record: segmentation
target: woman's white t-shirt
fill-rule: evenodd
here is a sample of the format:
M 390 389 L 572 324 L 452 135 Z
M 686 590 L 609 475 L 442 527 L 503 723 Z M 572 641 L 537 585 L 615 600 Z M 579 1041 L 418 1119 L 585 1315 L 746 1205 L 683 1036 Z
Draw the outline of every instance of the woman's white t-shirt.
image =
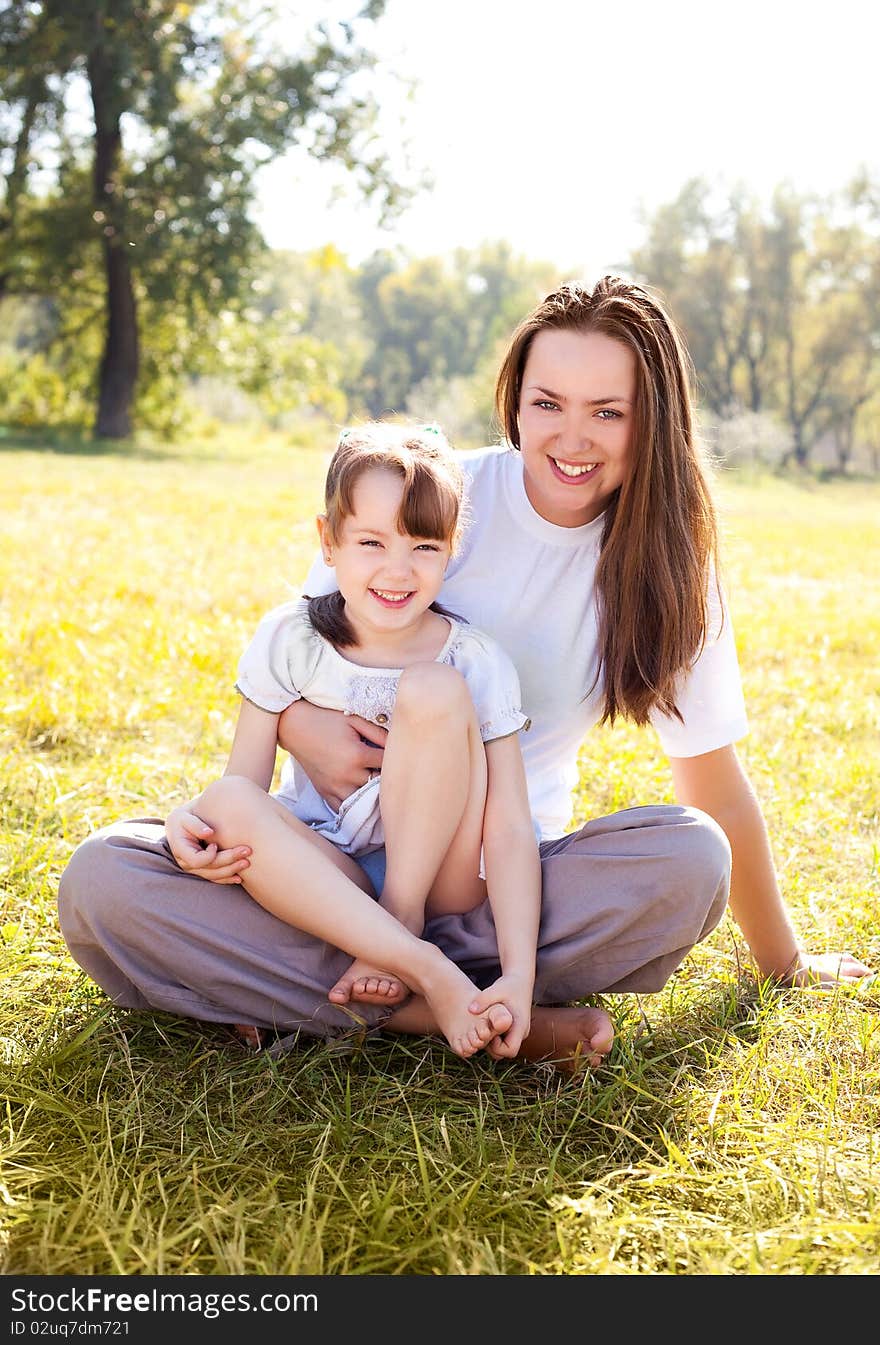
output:
M 469 523 L 460 550 L 450 563 L 439 602 L 497 640 L 516 666 L 522 691 L 522 708 L 531 720 L 530 730 L 520 738 L 528 782 L 531 809 L 545 840 L 564 835 L 571 819 L 571 797 L 578 778 L 577 755 L 585 735 L 601 718 L 602 685 L 585 694 L 595 675 L 598 657 L 595 578 L 604 518 L 568 529 L 548 522 L 535 512 L 525 492 L 521 457 L 515 450 L 503 446 L 458 453 L 467 484 Z M 666 754 L 675 757 L 692 757 L 726 746 L 744 735 L 748 729 L 730 614 L 715 610 L 706 644 L 682 682 L 676 703 L 684 722 L 655 712 L 650 716 Z M 308 574 L 303 591 L 309 596 L 334 591 L 334 573 L 319 556 Z

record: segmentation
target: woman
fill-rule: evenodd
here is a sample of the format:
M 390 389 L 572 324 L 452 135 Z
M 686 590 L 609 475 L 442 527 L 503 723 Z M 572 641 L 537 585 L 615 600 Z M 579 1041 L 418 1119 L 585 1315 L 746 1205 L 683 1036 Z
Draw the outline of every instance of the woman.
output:
M 521 737 L 532 811 L 542 826 L 542 912 L 531 1032 L 520 1049 L 525 1058 L 601 1058 L 610 1044 L 610 1028 L 597 1023 L 596 1010 L 564 1006 L 596 992 L 658 991 L 691 948 L 718 924 L 728 899 L 762 976 L 790 985 L 860 980 L 870 969 L 847 953 L 812 956 L 799 946 L 778 887 L 762 813 L 733 747 L 747 727 L 731 626 L 715 582 L 716 519 L 694 436 L 689 361 L 673 322 L 655 296 L 618 278 L 606 277 L 592 291 L 566 286 L 546 298 L 515 330 L 498 377 L 497 406 L 506 444 L 463 456 L 471 518 L 469 532 L 440 592 L 442 604 L 497 639 L 516 665 L 531 729 Z M 235 889 L 248 878 L 245 850 L 172 838 L 176 865 L 159 821 L 147 820 L 110 827 L 78 847 L 61 879 L 59 906 L 62 930 L 73 955 L 118 1004 L 323 1036 L 384 1020 L 386 1010 L 331 1003 L 326 996 L 347 966 L 347 955 L 279 922 Z M 670 761 L 678 805 L 633 808 L 566 833 L 578 750 L 590 726 L 619 716 L 654 725 Z M 297 701 L 281 718 L 278 737 L 333 808 L 381 766 L 383 731 L 371 723 Z M 484 987 L 500 974 L 491 917 L 486 902 L 471 912 L 432 919 L 423 933 Z M 424 1034 L 437 1029 L 421 1003 L 407 1002 L 384 1023 L 391 1030 Z M 332 574 L 317 561 L 304 587 L 310 596 L 333 587 Z M 381 851 L 362 864 L 375 891 L 381 890 Z

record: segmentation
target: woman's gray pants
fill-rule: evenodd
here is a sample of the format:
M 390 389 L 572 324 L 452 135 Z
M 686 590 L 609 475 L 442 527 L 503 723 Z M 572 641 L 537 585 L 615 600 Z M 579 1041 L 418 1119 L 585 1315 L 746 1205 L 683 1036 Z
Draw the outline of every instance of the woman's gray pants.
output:
M 165 1011 L 201 1020 L 245 1022 L 286 1032 L 331 1038 L 361 1023 L 374 1027 L 388 1015 L 385 1008 L 360 1004 L 345 1009 L 328 1003 L 327 991 L 352 961 L 347 954 L 289 926 L 262 908 L 240 885 L 218 885 L 179 870 L 166 846 L 162 821 L 151 819 L 118 823 L 99 832 L 78 846 L 62 876 L 59 892 L 60 927 L 73 957 L 118 1006 Z M 693 946 L 713 930 L 724 913 L 729 890 L 730 850 L 724 833 L 705 813 L 680 806 L 648 806 L 592 820 L 576 832 L 542 845 L 543 887 L 535 995 L 538 1004 L 561 1004 L 599 992 L 657 992 Z M 431 919 L 424 932 L 481 987 L 500 975 L 493 922 L 487 902 L 470 912 Z

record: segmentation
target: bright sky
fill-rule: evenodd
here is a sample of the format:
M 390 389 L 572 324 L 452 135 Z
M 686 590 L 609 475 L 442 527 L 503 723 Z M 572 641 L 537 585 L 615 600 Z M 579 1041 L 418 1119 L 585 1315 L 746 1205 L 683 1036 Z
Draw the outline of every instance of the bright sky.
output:
M 866 165 L 880 170 L 877 57 L 880 46 L 880 7 L 875 0 L 739 0 L 735 5 L 714 0 L 428 0 L 389 0 L 385 16 L 366 31 L 385 68 L 417 82 L 409 103 L 391 79 L 381 81 L 391 152 L 404 133 L 416 163 L 433 175 L 433 184 L 389 231 L 377 230 L 373 213 L 357 196 L 330 199 L 341 175 L 295 152 L 263 170 L 258 219 L 271 246 L 302 251 L 332 241 L 356 264 L 377 247 L 399 244 L 414 255 L 439 254 L 486 240 L 507 239 L 523 256 L 555 262 L 566 274 L 592 277 L 616 266 L 641 237 L 640 213 L 673 198 L 688 178 L 701 174 L 720 187 L 742 181 L 764 199 L 782 179 L 803 190 L 833 191 Z M 311 0 L 295 7 L 334 17 L 350 12 L 348 4 Z

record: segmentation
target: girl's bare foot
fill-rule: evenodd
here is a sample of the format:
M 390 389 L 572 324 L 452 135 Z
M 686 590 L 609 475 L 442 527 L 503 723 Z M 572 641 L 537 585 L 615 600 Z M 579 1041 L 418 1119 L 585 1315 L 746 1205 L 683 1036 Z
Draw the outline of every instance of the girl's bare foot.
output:
M 358 957 L 328 992 L 328 997 L 332 1003 L 343 1004 L 352 1000 L 371 1004 L 394 1005 L 401 1003 L 411 991 L 400 978 L 390 973 L 378 970 Z
M 421 987 L 429 1009 L 454 1052 L 466 1059 L 487 1045 L 497 1036 L 507 1031 L 513 1025 L 513 1015 L 504 1003 L 492 1005 L 480 1014 L 473 1014 L 468 1008 L 477 989 L 467 976 L 452 962 L 440 954 L 440 959 L 434 973 Z
M 597 1007 L 571 1006 L 535 1006 L 532 1011 L 530 1031 L 524 1040 L 519 1053 L 520 1058 L 550 1062 L 565 1073 L 576 1073 L 583 1066 L 599 1066 L 610 1051 L 614 1038 L 613 1022 L 606 1011 Z M 493 1054 L 491 1044 L 487 1050 Z
M 444 1031 L 453 1052 L 467 1059 L 481 1049 L 488 1046 L 497 1037 L 504 1034 L 513 1025 L 513 1017 L 506 1005 L 497 1004 L 489 1007 L 484 1014 L 476 1016 L 468 1011 L 466 1015 L 460 1015 L 448 1032 Z

